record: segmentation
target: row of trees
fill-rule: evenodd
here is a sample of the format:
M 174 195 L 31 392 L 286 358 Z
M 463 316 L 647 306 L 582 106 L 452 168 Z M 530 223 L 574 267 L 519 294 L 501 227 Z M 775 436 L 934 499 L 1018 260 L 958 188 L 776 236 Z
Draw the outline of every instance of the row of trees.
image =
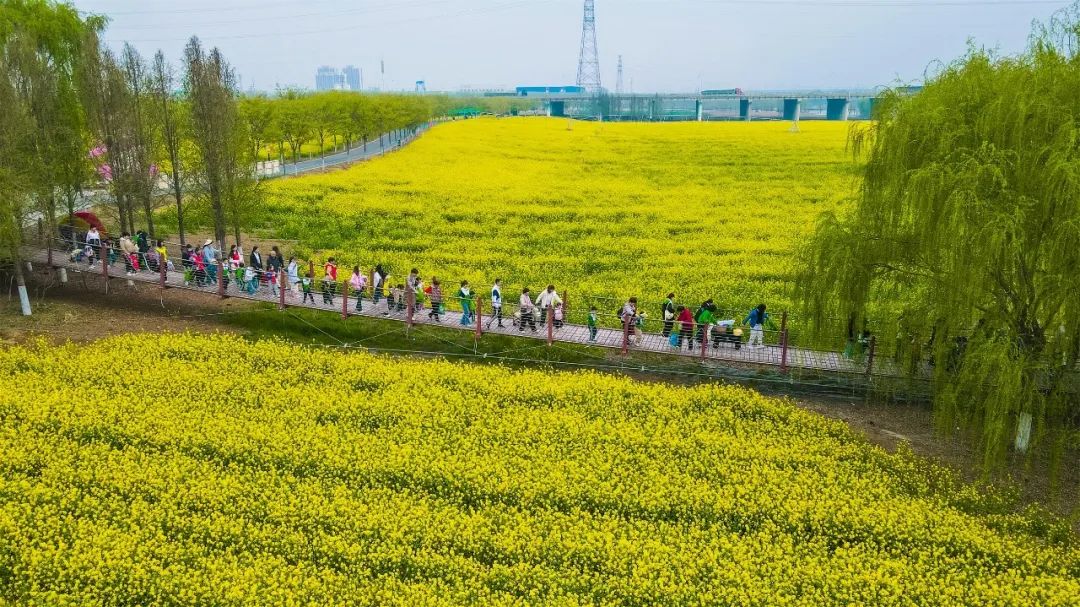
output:
M 217 49 L 205 50 L 196 37 L 186 47 L 180 77 L 160 52 L 149 63 L 129 44 L 118 55 L 100 42 L 106 19 L 95 16 L 83 18 L 71 6 L 46 0 L 3 0 L 0 4 L 0 101 L 5 113 L 0 140 L 0 241 L 6 258 L 18 261 L 23 227 L 35 212 L 51 234 L 56 232 L 61 204 L 73 214 L 78 196 L 92 188 L 104 188 L 114 202 L 120 229 L 134 233 L 138 215 L 153 236 L 155 198 L 160 185 L 167 184 L 182 218 L 186 187 L 199 195 L 213 210 L 216 236 L 223 241 L 228 217 L 257 198 L 247 125 L 240 117 L 235 73 Z M 21 265 L 14 264 L 22 285 Z
M 502 114 L 535 108 L 535 100 L 512 98 L 473 98 L 436 95 L 383 94 L 371 95 L 340 91 L 310 93 L 287 91 L 275 97 L 247 96 L 240 101 L 240 111 L 250 131 L 253 153 L 262 160 L 299 161 L 303 144 L 316 144 L 320 156 L 341 141 L 346 149 L 365 144 L 379 135 L 425 122 L 435 116 L 443 116 L 464 108 L 473 108 L 478 111 Z
M 176 206 L 180 242 L 185 242 L 185 209 L 198 204 L 210 211 L 215 237 L 222 243 L 229 229 L 238 243 L 246 211 L 259 202 L 260 192 L 254 165 L 271 143 L 297 154 L 302 144 L 314 141 L 322 147 L 341 138 L 349 147 L 390 131 L 414 126 L 467 101 L 437 96 L 286 93 L 276 98 L 240 95 L 235 72 L 217 48 L 205 49 L 197 37 L 188 41 L 178 70 L 158 51 L 150 61 L 128 44 L 118 54 L 101 43 L 107 20 L 101 16 L 81 16 L 73 7 L 50 0 L 0 0 L 0 106 L 4 113 L 0 128 L 0 259 L 18 260 L 23 230 L 35 217 L 53 235 L 63 217 L 74 213 L 80 196 L 96 190 L 108 193 L 119 229 L 134 233 L 139 225 L 156 238 L 154 209 L 164 201 Z M 19 285 L 24 285 L 20 264 L 15 264 Z

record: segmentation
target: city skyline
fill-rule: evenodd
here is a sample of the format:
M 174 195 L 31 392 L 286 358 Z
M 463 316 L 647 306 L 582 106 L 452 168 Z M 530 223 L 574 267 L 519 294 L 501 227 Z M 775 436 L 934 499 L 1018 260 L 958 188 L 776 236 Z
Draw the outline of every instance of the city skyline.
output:
M 582 17 L 581 0 L 539 0 L 510 2 L 503 0 L 419 0 L 343 2 L 313 0 L 302 5 L 271 1 L 255 4 L 244 1 L 212 4 L 204 0 L 182 0 L 168 4 L 130 0 L 88 0 L 74 2 L 80 10 L 110 15 L 111 22 L 105 38 L 115 48 L 129 41 L 148 57 L 160 47 L 171 61 L 178 62 L 186 39 L 195 34 L 208 46 L 218 46 L 241 75 L 246 87 L 268 91 L 280 87 L 314 88 L 311 72 L 322 65 L 351 66 L 375 75 L 366 79 L 364 89 L 411 90 L 421 80 L 433 91 L 509 89 L 522 85 L 554 86 L 575 84 Z M 596 24 L 602 80 L 615 83 L 618 56 L 623 55 L 625 91 L 692 91 L 706 88 L 783 89 L 865 88 L 921 81 L 927 66 L 962 56 L 969 42 L 1011 55 L 1025 48 L 1032 20 L 1043 20 L 1070 3 L 1044 0 L 672 0 L 663 3 L 652 0 L 596 1 Z

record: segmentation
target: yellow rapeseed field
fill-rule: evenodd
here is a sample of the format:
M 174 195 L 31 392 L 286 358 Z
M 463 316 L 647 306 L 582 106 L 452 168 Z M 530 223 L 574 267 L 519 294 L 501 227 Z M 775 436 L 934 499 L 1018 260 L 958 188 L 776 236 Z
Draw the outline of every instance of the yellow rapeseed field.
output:
M 527 285 L 535 290 L 551 282 L 573 294 L 621 299 L 633 295 L 658 303 L 672 289 L 689 305 L 713 296 L 719 305 L 743 310 L 764 300 L 776 310 L 788 307 L 795 245 L 813 229 L 815 218 L 824 210 L 837 208 L 854 189 L 859 169 L 845 149 L 848 123 L 804 122 L 800 133 L 790 133 L 790 123 L 593 123 L 541 118 L 490 119 L 444 123 L 398 153 L 345 170 L 271 182 L 266 202 L 252 219 L 264 237 L 299 240 L 298 253 L 321 260 L 331 255 L 368 269 L 380 262 L 402 281 L 412 266 L 446 281 L 467 279 L 484 288 L 500 276 L 508 293 Z
M 275 342 L 251 343 L 224 336 L 131 335 L 89 345 L 12 347 L 0 353 L 0 603 L 17 605 L 673 605 L 1075 606 L 1080 593 L 1080 550 L 1066 528 L 1034 514 L 1018 514 L 911 455 L 890 455 L 852 435 L 844 426 L 742 388 L 645 384 L 593 373 L 551 374 L 313 350 Z

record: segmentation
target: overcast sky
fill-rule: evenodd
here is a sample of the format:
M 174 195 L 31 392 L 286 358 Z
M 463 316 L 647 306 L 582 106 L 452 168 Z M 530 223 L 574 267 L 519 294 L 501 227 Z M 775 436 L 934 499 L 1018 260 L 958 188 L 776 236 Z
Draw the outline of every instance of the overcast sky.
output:
M 425 80 L 429 90 L 573 84 L 576 78 L 583 5 L 582 0 L 77 0 L 79 10 L 107 14 L 112 20 L 105 38 L 116 47 L 129 40 L 148 57 L 159 48 L 177 63 L 186 39 L 197 34 L 207 46 L 218 46 L 241 74 L 243 86 L 272 91 L 276 84 L 313 88 L 317 66 L 353 64 L 363 69 L 365 85 L 410 90 L 416 80 Z M 624 88 L 642 92 L 728 88 L 761 89 L 870 87 L 920 79 L 931 60 L 951 60 L 964 52 L 968 39 L 1007 54 L 1023 50 L 1034 19 L 1044 20 L 1070 2 L 1039 0 L 596 0 L 597 30 L 603 85 L 614 89 L 618 54 L 624 56 Z M 380 82 L 379 60 L 385 60 L 385 80 Z

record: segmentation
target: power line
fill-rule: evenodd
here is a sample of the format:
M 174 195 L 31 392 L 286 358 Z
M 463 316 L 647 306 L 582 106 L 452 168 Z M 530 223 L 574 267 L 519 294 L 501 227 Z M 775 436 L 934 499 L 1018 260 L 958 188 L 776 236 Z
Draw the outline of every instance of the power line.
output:
M 414 23 L 450 19 L 458 17 L 497 12 L 532 4 L 531 0 L 520 0 L 520 1 L 501 4 L 485 8 L 465 9 L 450 13 L 378 23 L 361 23 L 335 28 L 327 28 L 285 32 L 263 32 L 252 34 L 245 34 L 221 36 L 217 35 L 207 36 L 207 40 L 215 41 L 220 40 L 247 39 L 270 37 L 279 38 L 285 35 L 292 37 L 303 35 L 336 33 L 371 27 L 377 27 L 382 28 L 395 25 L 405 25 Z M 125 42 L 144 43 L 181 42 L 189 39 L 183 38 L 145 39 L 130 39 Z
M 306 18 L 330 18 L 361 14 L 370 14 L 403 7 L 416 8 L 442 4 L 446 4 L 449 0 L 428 0 L 417 2 L 404 2 L 400 5 L 349 9 L 338 11 L 328 11 L 308 13 L 239 18 L 226 21 L 210 21 L 185 24 L 170 24 L 170 27 L 190 27 L 195 28 L 224 26 L 259 22 L 285 20 L 290 21 Z M 121 30 L 135 30 L 160 29 L 160 23 L 127 26 L 119 25 L 114 29 Z

